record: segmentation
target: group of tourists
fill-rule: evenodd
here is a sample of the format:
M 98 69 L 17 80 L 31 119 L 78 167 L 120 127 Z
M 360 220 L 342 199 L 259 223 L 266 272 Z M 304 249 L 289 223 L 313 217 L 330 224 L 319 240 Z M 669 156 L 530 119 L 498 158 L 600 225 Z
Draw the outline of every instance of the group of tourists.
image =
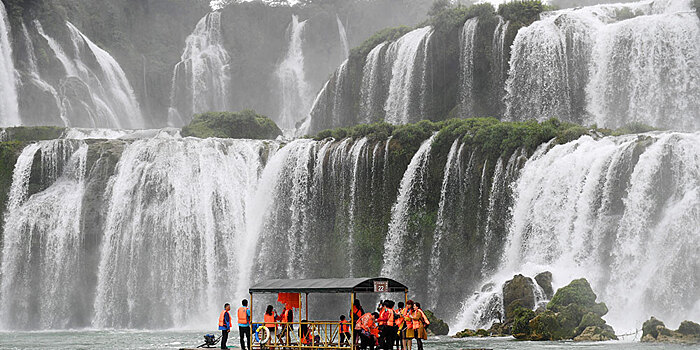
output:
M 352 338 L 354 344 L 360 344 L 359 348 L 372 350 L 376 348 L 388 350 L 398 349 L 403 350 L 412 350 L 413 339 L 416 339 L 418 350 L 423 350 L 422 340 L 427 339 L 427 329 L 430 323 L 419 303 L 409 300 L 405 304 L 401 301 L 397 304 L 390 300 L 385 300 L 379 303 L 376 311 L 365 312 L 359 300 L 355 299 L 352 308 L 352 319 L 356 322 L 351 330 L 351 323 L 344 314 L 340 316 L 339 335 L 340 344 L 349 344 Z M 270 338 L 274 337 L 281 338 L 291 336 L 293 317 L 292 307 L 286 305 L 282 314 L 278 314 L 272 305 L 267 305 L 263 320 L 263 324 L 269 332 Z M 251 317 L 247 299 L 243 299 L 236 313 L 240 337 L 241 350 L 251 350 Z M 219 328 L 222 332 L 221 339 L 221 349 L 227 349 L 227 341 L 233 322 L 230 312 L 230 304 L 226 303 L 219 317 Z M 318 342 L 318 336 L 313 336 L 311 329 L 302 320 L 300 330 L 300 342 L 305 345 L 313 345 Z M 280 322 L 285 323 L 282 327 L 281 332 L 277 332 L 277 327 Z
M 395 347 L 402 350 L 412 350 L 413 339 L 416 339 L 418 350 L 423 350 L 422 340 L 427 339 L 427 329 L 430 323 L 427 317 L 421 308 L 420 304 L 409 299 L 406 304 L 399 302 L 397 306 L 392 300 L 381 301 L 376 312 L 365 312 L 362 307 L 360 301 L 356 299 L 353 304 L 352 311 L 355 321 L 355 343 L 360 343 L 360 349 L 367 349 L 374 350 L 375 347 L 386 350 L 391 350 Z M 345 318 L 341 315 L 341 329 Z

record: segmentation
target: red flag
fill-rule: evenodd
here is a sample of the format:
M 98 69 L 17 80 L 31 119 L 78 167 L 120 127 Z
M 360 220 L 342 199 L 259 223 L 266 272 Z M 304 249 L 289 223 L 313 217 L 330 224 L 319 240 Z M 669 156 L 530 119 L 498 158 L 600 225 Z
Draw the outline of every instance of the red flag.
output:
M 300 297 L 299 293 L 278 293 L 278 297 L 277 301 L 286 305 L 292 308 L 300 308 Z

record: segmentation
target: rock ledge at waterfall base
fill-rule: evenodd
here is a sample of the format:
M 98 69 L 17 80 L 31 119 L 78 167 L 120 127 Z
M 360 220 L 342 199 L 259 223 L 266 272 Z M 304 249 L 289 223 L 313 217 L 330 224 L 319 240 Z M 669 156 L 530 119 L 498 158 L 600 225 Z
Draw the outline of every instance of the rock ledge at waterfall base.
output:
M 700 344 L 700 324 L 687 320 L 682 322 L 677 330 L 671 330 L 667 328 L 663 322 L 652 316 L 652 317 L 643 324 L 643 334 L 641 340 L 643 342 L 675 343 L 680 344 Z

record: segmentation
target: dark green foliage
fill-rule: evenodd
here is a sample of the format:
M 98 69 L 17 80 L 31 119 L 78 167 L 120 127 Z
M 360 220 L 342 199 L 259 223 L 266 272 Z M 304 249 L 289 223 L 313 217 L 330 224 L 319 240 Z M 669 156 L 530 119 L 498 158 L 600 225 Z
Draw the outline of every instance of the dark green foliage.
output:
M 602 327 L 606 325 L 606 322 L 599 316 L 592 312 L 589 312 L 584 315 L 581 320 L 576 330 L 576 333 L 579 334 L 583 332 L 588 326 Z
M 538 19 L 541 12 L 552 9 L 538 0 L 533 0 L 531 1 L 513 1 L 500 5 L 498 9 L 498 14 L 502 16 L 504 20 L 511 21 L 511 24 L 518 24 L 522 26 L 527 26 Z
M 192 122 L 187 126 L 183 127 L 181 133 L 183 137 L 192 136 L 202 138 L 208 138 L 212 137 L 221 138 L 273 139 L 282 134 L 281 131 L 272 120 L 264 116 L 259 115 L 251 110 L 244 110 L 240 112 L 209 112 L 196 115 Z
M 33 127 L 10 127 L 5 129 L 7 140 L 16 141 L 34 141 L 55 139 L 60 138 L 65 131 L 65 128 L 61 127 L 47 126 L 37 126 Z
M 449 332 L 449 326 L 446 322 L 436 317 L 430 310 L 425 310 L 424 312 L 430 323 L 429 331 L 430 330 L 436 335 L 447 335 Z
M 398 26 L 400 27 L 386 28 L 376 33 L 366 40 L 359 46 L 351 49 L 350 56 L 351 59 L 359 59 L 364 60 L 369 52 L 375 47 L 385 41 L 393 41 L 399 38 L 408 32 L 412 30 L 412 28 L 407 26 Z
M 514 317 L 511 332 L 516 338 L 521 338 L 531 333 L 531 330 L 529 324 L 531 319 L 535 318 L 535 313 L 530 309 L 522 307 L 517 307 L 513 312 Z

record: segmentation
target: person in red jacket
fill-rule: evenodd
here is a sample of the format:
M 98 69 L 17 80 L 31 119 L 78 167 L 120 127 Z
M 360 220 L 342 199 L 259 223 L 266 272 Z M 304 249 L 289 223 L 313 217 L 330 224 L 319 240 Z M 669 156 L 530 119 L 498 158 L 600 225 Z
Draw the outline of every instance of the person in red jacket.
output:
M 361 341 L 360 349 L 366 349 L 369 347 L 370 350 L 374 350 L 376 342 L 376 335 L 378 335 L 378 329 L 377 325 L 376 320 L 379 316 L 375 311 L 374 313 L 366 313 L 359 319 L 355 330 L 359 333 Z

